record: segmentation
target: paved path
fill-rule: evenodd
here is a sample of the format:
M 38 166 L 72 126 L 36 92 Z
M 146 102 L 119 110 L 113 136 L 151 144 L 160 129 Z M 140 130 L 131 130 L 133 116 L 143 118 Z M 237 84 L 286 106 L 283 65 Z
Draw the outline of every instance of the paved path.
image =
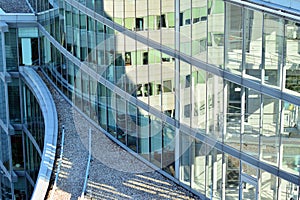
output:
M 57 199 L 61 200 L 68 199 L 79 199 L 83 187 L 88 155 L 88 129 L 92 128 L 92 160 L 85 199 L 198 199 L 187 191 L 173 182 L 164 177 L 127 152 L 109 139 L 82 116 L 55 90 L 51 87 L 49 87 L 57 108 L 59 122 L 59 126 L 65 125 L 65 142 L 64 147 L 63 160 L 57 184 L 57 188 L 54 191 L 53 199 Z M 51 189 L 47 198 L 50 199 L 52 191 Z

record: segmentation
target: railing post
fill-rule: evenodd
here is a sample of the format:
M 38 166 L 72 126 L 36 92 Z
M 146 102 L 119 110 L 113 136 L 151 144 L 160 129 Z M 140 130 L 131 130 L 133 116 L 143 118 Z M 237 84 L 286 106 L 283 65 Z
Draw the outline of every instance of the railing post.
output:
M 84 200 L 84 196 L 86 192 L 87 183 L 89 174 L 90 163 L 91 159 L 91 127 L 89 130 L 89 148 L 88 150 L 89 152 L 87 166 L 85 177 L 85 179 L 81 195 L 81 200 Z
M 52 200 L 54 196 L 54 193 L 56 189 L 58 177 L 60 170 L 62 161 L 63 151 L 64 142 L 65 132 L 65 128 L 63 124 L 62 127 L 62 132 L 61 145 L 61 149 L 60 153 L 59 162 L 57 168 L 56 174 L 53 186 L 51 193 L 50 200 Z

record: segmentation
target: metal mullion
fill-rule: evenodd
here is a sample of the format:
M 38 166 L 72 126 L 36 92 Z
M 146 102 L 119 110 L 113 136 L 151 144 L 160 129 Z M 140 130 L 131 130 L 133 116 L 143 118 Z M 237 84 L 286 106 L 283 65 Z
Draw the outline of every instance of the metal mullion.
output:
M 240 115 L 240 119 L 241 123 L 240 128 L 240 143 L 239 150 L 242 151 L 243 140 L 243 136 L 245 131 L 245 122 L 244 124 L 245 118 L 245 109 L 246 95 L 246 91 L 245 87 L 241 86 L 241 103 L 240 110 L 241 108 Z M 242 11 L 242 50 L 242 67 L 241 76 L 244 77 L 245 73 L 244 63 L 245 57 L 244 53 L 245 47 L 245 18 L 244 20 L 245 15 L 243 11 L 243 7 L 241 7 Z M 239 160 L 240 167 L 240 177 L 242 178 L 243 167 L 242 162 L 243 164 L 242 160 Z M 241 198 L 240 196 L 239 198 Z
M 11 140 L 11 136 L 9 132 L 9 123 L 10 125 L 9 116 L 9 107 L 8 98 L 9 100 L 8 91 L 8 87 L 6 82 L 4 82 L 5 86 L 4 85 L 4 89 L 6 104 L 6 125 L 8 132 L 6 132 L 7 141 L 8 145 L 8 149 L 9 165 L 10 169 L 9 170 L 9 177 L 7 177 L 10 181 L 11 189 L 11 193 L 13 199 L 14 196 L 14 185 L 12 179 L 13 166 L 12 163 L 12 151 Z
M 161 91 L 159 95 L 159 100 L 160 98 L 159 104 L 160 108 L 160 112 L 162 112 L 163 108 L 162 102 L 163 102 L 162 88 L 163 84 L 162 86 L 163 80 L 162 82 L 163 74 L 162 76 L 163 72 L 162 68 L 163 66 L 162 56 L 163 54 L 161 50 L 160 52 L 160 79 Z M 160 21 L 159 25 L 158 29 L 159 27 L 159 42 L 161 46 L 162 44 L 162 1 L 164 0 L 159 0 L 159 17 Z
M 265 38 L 265 28 L 264 30 L 265 17 L 266 13 L 262 13 L 263 16 L 262 21 L 263 19 L 262 24 L 262 48 L 261 63 L 261 82 L 262 86 L 264 84 L 265 74 L 265 43 L 266 45 Z
M 190 169 L 189 176 L 189 187 L 193 186 L 192 185 L 192 170 L 193 168 L 191 162 L 192 164 L 192 143 L 193 143 L 192 139 L 195 140 L 195 139 L 188 135 L 186 135 L 188 138 L 188 146 L 189 144 L 188 150 L 189 156 L 188 154 L 189 158 L 189 171 Z
M 4 75 L 7 71 L 6 66 L 6 54 L 5 39 L 5 32 L 2 32 L 1 30 L 0 35 L 1 39 L 1 43 L 0 45 L 2 46 L 0 46 L 2 50 L 2 59 L 3 69 L 3 73 Z
M 88 83 L 88 94 L 89 108 L 89 117 L 92 118 L 92 106 L 93 102 L 90 100 L 92 100 L 91 95 L 91 90 L 93 90 L 92 86 L 91 88 L 92 84 L 91 83 L 92 77 L 90 77 L 87 73 L 87 75 L 88 81 L 87 79 Z
M 192 70 L 192 66 L 193 65 L 189 64 L 189 70 L 190 80 L 189 85 L 190 83 L 189 94 L 189 101 L 191 106 L 189 107 L 190 117 L 189 122 L 189 126 L 192 127 L 193 111 L 194 107 L 193 102 L 193 85 L 194 87 L 193 81 Z M 189 176 L 189 186 L 192 187 L 192 182 L 194 175 L 194 168 L 192 164 L 193 159 L 192 158 L 193 153 L 192 150 L 192 145 L 194 145 L 195 141 L 195 139 L 188 135 L 189 141 L 189 167 L 190 171 Z M 191 57 L 192 53 L 192 39 L 193 41 L 192 34 L 192 0 L 190 0 L 190 11 L 191 9 L 190 16 L 190 22 L 189 26 L 190 32 L 190 45 L 189 50 L 190 50 L 189 54 Z M 194 141 L 194 142 L 192 141 L 193 139 Z
M 189 64 L 190 72 L 189 71 L 190 77 L 190 87 L 189 91 L 190 93 L 189 97 L 190 95 L 190 101 L 189 99 L 190 105 L 191 105 L 189 109 L 190 109 L 190 120 L 189 124 L 191 128 L 192 126 L 192 122 L 193 116 L 194 104 L 193 106 L 194 101 L 193 94 L 194 90 L 193 90 L 194 85 L 192 73 L 192 66 L 193 65 Z M 191 22 L 189 26 L 190 26 L 190 56 L 192 55 L 192 46 L 193 42 L 191 41 L 193 41 L 192 32 L 193 31 L 192 26 L 193 26 L 192 19 L 192 0 L 190 0 L 190 9 L 191 7 L 190 18 Z
M 134 42 L 135 40 L 135 55 L 136 53 L 135 58 L 135 83 L 138 83 L 138 77 L 137 79 L 138 74 L 137 59 L 138 55 L 137 57 L 137 41 L 135 38 Z M 134 8 L 135 6 L 134 15 L 135 15 L 134 22 L 134 26 L 136 29 L 136 0 L 134 0 Z M 134 152 L 138 153 L 138 138 L 139 137 L 135 137 L 135 138 L 136 151 Z M 135 132 L 136 136 L 138 135 L 138 127 L 137 123 L 136 123 L 135 124 Z M 135 107 L 135 112 L 136 122 L 137 122 L 137 116 L 138 118 L 137 113 L 138 107 Z M 137 89 L 137 85 L 135 85 L 135 92 Z
M 26 113 L 24 108 L 28 109 L 27 108 L 26 103 L 25 104 L 26 98 L 26 93 L 24 92 L 25 88 L 22 83 L 21 79 L 19 79 L 19 90 L 20 102 L 21 118 L 21 124 L 25 124 L 25 121 L 23 113 L 25 114 Z M 26 171 L 26 166 L 25 168 L 27 161 L 26 156 L 25 139 L 25 134 L 23 130 L 22 131 L 22 149 L 23 159 L 24 165 L 23 163 L 24 171 Z
M 223 66 L 222 70 L 226 70 L 226 65 L 227 59 L 226 54 L 228 50 L 227 49 L 228 45 L 228 41 L 226 37 L 228 37 L 227 28 L 227 4 L 229 3 L 224 1 L 224 30 L 223 28 L 224 34 L 223 33 L 224 41 L 223 56 Z M 207 45 L 207 49 L 208 51 L 208 47 Z M 207 40 L 208 42 L 208 37 Z
M 128 126 L 127 117 L 126 117 L 128 113 L 128 109 L 129 111 L 128 106 L 129 101 L 128 104 L 125 99 L 125 144 L 128 148 Z M 118 134 L 117 135 L 118 137 Z
M 116 42 L 116 37 L 114 25 L 113 24 L 112 30 L 114 35 L 113 38 L 113 48 L 114 46 L 113 57 L 112 55 L 113 59 L 113 76 L 114 76 L 113 80 L 116 85 L 117 80 L 116 79 L 116 66 L 115 68 L 116 64 L 116 44 L 115 40 Z M 115 23 L 115 18 L 114 20 L 115 14 L 115 6 L 114 8 L 115 1 L 113 0 L 113 20 Z
M 211 20 L 208 20 L 208 4 L 209 0 L 206 0 L 206 13 L 207 11 L 206 16 L 207 20 L 206 21 L 206 42 L 205 46 L 206 44 L 206 50 L 205 48 L 206 52 L 206 56 L 205 59 L 206 59 L 205 61 L 207 64 L 208 60 L 208 32 L 209 34 L 208 30 L 209 26 L 209 21 Z M 223 37 L 225 37 L 225 36 L 223 33 Z M 225 19 L 224 21 L 226 21 Z
M 147 116 L 148 124 L 148 149 L 147 158 L 150 162 L 151 156 L 151 131 L 150 116 L 148 112 L 148 118 Z M 146 0 L 147 12 L 147 38 L 149 38 L 149 0 Z M 147 49 L 148 55 L 147 72 L 147 78 L 149 83 L 150 77 L 149 72 L 150 74 L 149 61 L 150 59 L 149 46 L 147 41 Z M 150 98 L 148 95 L 147 100 L 147 104 L 150 105 Z M 146 89 L 149 90 L 149 87 Z M 149 92 L 148 90 L 148 94 L 150 94 Z
M 223 88 L 224 86 L 223 93 L 223 126 L 222 143 L 225 144 L 225 136 L 227 133 L 227 106 L 228 92 L 227 94 L 228 86 L 228 82 L 223 79 Z M 227 167 L 226 160 L 226 156 L 223 150 L 222 153 L 222 188 L 221 199 L 225 199 L 226 191 L 225 185 L 226 181 L 226 171 Z
M 174 74 L 175 78 L 175 84 L 174 82 L 175 88 L 175 114 L 174 112 L 176 122 L 175 131 L 175 178 L 180 179 L 180 174 L 181 176 L 180 169 L 180 156 L 181 152 L 180 137 L 180 132 L 179 128 L 177 124 L 179 123 L 180 119 L 180 67 L 179 58 L 175 58 L 175 70 Z M 180 12 L 180 0 L 174 0 L 175 5 L 174 9 L 175 17 L 175 34 L 174 32 L 175 38 L 175 50 L 179 51 L 180 47 L 180 39 L 179 28 L 180 30 L 179 24 L 180 16 L 179 18 Z
M 278 100 L 279 102 L 279 110 L 280 114 L 279 119 L 279 129 L 278 133 L 279 139 L 279 145 L 277 161 L 277 166 L 280 168 L 278 169 L 282 169 L 283 156 L 283 152 L 282 135 L 284 127 L 283 121 L 284 117 L 284 105 L 283 100 Z M 285 86 L 285 79 L 284 75 L 285 75 L 284 71 L 285 66 L 284 63 L 286 48 L 285 50 L 286 46 L 285 37 L 286 39 L 285 30 L 285 23 L 283 23 L 283 41 L 281 52 L 282 50 L 281 56 L 282 62 L 280 63 L 281 65 L 279 71 L 280 72 L 279 75 L 279 87 L 283 90 Z M 281 189 L 280 191 L 281 185 L 281 183 L 280 178 L 276 177 L 278 186 L 277 187 L 277 199 L 280 199 L 281 193 Z

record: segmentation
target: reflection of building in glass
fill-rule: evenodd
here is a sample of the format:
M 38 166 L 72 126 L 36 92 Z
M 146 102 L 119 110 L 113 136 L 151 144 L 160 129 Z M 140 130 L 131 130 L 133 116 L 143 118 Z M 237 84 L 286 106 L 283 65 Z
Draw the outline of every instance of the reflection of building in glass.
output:
M 297 0 L 292 0 L 281 5 L 260 1 L 260 6 L 250 1 L 194 0 L 111 0 L 107 1 L 93 0 L 80 1 L 62 0 L 28 0 L 36 14 L 38 24 L 25 29 L 12 27 L 2 35 L 6 49 L 6 63 L 17 63 L 18 65 L 6 64 L 7 72 L 19 65 L 39 65 L 65 95 L 69 99 L 108 134 L 112 135 L 117 143 L 122 143 L 167 176 L 175 179 L 201 197 L 213 199 L 299 199 L 299 187 L 300 121 L 299 117 L 300 95 L 300 11 L 288 7 L 297 4 Z M 39 43 L 39 57 L 34 47 Z M 26 52 L 23 47 L 32 50 Z

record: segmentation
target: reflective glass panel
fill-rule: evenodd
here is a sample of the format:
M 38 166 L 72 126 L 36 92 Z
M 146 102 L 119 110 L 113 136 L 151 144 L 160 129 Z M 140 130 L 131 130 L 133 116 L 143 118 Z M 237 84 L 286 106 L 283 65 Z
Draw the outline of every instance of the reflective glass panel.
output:
M 276 86 L 280 86 L 280 79 L 281 71 L 283 60 L 283 53 L 284 37 L 283 39 L 284 31 L 284 24 L 283 19 L 273 15 L 268 14 L 264 14 L 264 38 L 265 42 L 264 45 L 265 50 L 264 59 L 264 64 L 265 74 L 264 79 L 265 83 Z
M 226 34 L 225 38 L 226 44 L 225 67 L 226 69 L 231 71 L 234 73 L 240 73 L 242 70 L 242 57 L 243 59 L 242 53 L 243 29 L 243 18 L 240 16 L 243 16 L 243 12 L 242 7 L 227 3 L 226 6 Z

